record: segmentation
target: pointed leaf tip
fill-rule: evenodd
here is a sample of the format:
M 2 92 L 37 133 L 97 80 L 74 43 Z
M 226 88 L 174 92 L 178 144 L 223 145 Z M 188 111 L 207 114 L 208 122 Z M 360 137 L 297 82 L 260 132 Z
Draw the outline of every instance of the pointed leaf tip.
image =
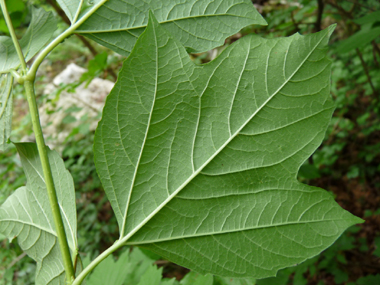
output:
M 328 36 L 331 37 L 332 33 L 333 33 L 337 26 L 336 22 L 335 24 L 330 25 L 328 28 Z
M 149 10 L 149 17 L 148 24 L 152 22 L 152 21 L 158 23 L 158 22 L 155 16 L 153 11 L 151 10 Z

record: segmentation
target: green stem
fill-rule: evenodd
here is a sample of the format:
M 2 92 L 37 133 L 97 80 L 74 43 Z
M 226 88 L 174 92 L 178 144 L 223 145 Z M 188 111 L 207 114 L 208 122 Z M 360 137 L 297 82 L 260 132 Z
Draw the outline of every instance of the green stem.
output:
M 70 27 L 57 37 L 47 46 L 42 50 L 36 58 L 31 67 L 26 77 L 26 80 L 34 81 L 35 76 L 38 68 L 46 56 L 60 43 L 65 39 L 74 33 L 77 28 L 81 25 L 100 7 L 106 2 L 109 0 L 102 0 L 94 6 L 83 16 L 76 22 L 70 26 Z M 0 0 L 0 1 L 4 1 L 5 0 Z
M 23 72 L 22 81 L 26 91 L 26 95 L 31 115 L 33 128 L 35 134 L 37 146 L 42 166 L 50 204 L 57 233 L 59 245 L 63 260 L 67 284 L 72 284 L 75 277 L 74 269 L 66 236 L 60 209 L 58 202 L 51 170 L 40 122 L 36 99 L 34 89 L 34 82 L 37 71 L 44 58 L 60 43 L 69 36 L 100 7 L 108 0 L 102 0 L 94 6 L 82 17 L 77 21 L 80 11 L 79 7 L 72 25 L 55 39 L 39 53 L 32 65 L 29 71 L 28 71 L 24 56 L 18 41 L 8 12 L 5 4 L 5 0 L 0 0 L 1 7 L 17 53 L 20 60 Z M 97 258 L 98 262 L 93 262 L 94 266 L 86 268 L 86 274 L 81 274 L 83 280 L 88 273 L 102 260 L 118 248 L 122 246 L 122 243 L 116 243 L 108 249 Z M 76 281 L 75 284 L 80 284 L 82 281 Z M 81 0 L 81 6 L 83 2 Z
M 23 53 L 15 33 L 13 26 L 4 0 L 0 0 L 1 8 L 8 28 L 18 56 L 24 73 L 25 74 L 27 70 L 27 67 Z
M 53 180 L 52 173 L 48 157 L 41 126 L 39 116 L 34 89 L 34 82 L 26 80 L 24 83 L 26 94 L 31 116 L 33 128 L 36 140 L 38 151 L 42 166 L 50 204 L 57 233 L 59 245 L 63 260 L 64 267 L 66 275 L 66 280 L 68 284 L 71 284 L 75 277 L 74 271 L 69 248 L 66 236 L 62 218 Z
M 126 243 L 122 242 L 124 241 L 118 240 L 110 247 L 102 253 L 87 266 L 76 278 L 72 284 L 73 285 L 81 285 L 87 275 L 102 261 L 109 255 L 121 247 Z

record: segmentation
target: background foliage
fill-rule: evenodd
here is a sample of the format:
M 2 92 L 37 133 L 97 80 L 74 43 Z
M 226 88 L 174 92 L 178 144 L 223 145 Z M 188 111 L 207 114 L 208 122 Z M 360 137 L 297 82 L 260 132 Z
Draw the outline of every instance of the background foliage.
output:
M 277 278 L 258 280 L 258 284 L 380 284 L 380 275 L 376 275 L 380 270 L 380 148 L 379 100 L 380 84 L 380 3 L 376 0 L 301 0 L 297 1 L 259 0 L 253 2 L 270 25 L 263 27 L 252 26 L 229 38 L 223 47 L 205 53 L 190 55 L 197 64 L 210 61 L 228 45 L 243 36 L 254 33 L 267 37 L 289 36 L 297 32 L 304 34 L 318 31 L 334 23 L 338 25 L 332 37 L 330 55 L 333 59 L 331 93 L 338 105 L 323 144 L 301 168 L 298 179 L 332 192 L 341 206 L 355 215 L 365 219 L 365 223 L 351 228 L 331 247 L 320 255 L 297 266 L 280 271 Z M 86 127 L 73 129 L 67 138 L 62 154 L 66 166 L 73 175 L 75 185 L 78 213 L 78 243 L 86 246 L 79 251 L 95 256 L 111 245 L 112 241 L 118 238 L 117 224 L 103 191 L 93 163 L 92 143 L 94 134 Z M 123 59 L 112 52 L 81 37 L 73 36 L 52 52 L 39 74 L 37 90 L 40 102 L 51 100 L 43 92 L 45 84 L 72 62 L 87 68 L 88 72 L 82 76 L 81 81 L 88 81 L 97 76 L 115 81 Z M 131 248 L 101 264 L 93 274 L 102 274 L 101 270 L 107 271 L 107 266 L 116 266 L 119 261 L 129 262 L 131 269 L 118 284 L 147 284 L 148 280 L 152 284 L 255 284 L 255 280 L 227 280 L 210 276 L 200 276 L 165 260 L 149 252 Z M 33 284 L 35 265 L 19 248 L 16 241 L 10 242 L 0 237 L 0 284 Z M 57 34 L 66 27 L 68 20 L 54 0 L 8 0 L 7 4 L 15 27 L 20 35 L 25 31 L 31 19 L 31 4 L 54 12 L 60 20 Z M 25 178 L 15 148 L 10 148 L 6 153 L 0 153 L 0 205 L 13 190 L 25 184 Z M 13 120 L 13 136 L 20 140 L 29 135 L 30 125 L 29 117 L 25 116 L 27 108 L 20 86 L 15 86 L 14 99 L 15 116 Z M 8 31 L 4 22 L 0 16 L 0 35 L 7 35 Z M 62 91 L 77 87 L 79 83 L 60 87 Z M 95 276 L 89 278 L 89 284 L 95 282 Z M 89 258 L 83 255 L 83 263 L 88 262 Z

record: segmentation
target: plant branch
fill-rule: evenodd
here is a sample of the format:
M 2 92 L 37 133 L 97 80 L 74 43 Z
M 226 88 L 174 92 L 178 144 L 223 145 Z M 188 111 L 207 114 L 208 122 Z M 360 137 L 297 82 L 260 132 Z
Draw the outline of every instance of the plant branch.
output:
M 346 9 L 344 9 L 338 4 L 333 0 L 328 0 L 327 3 L 334 7 L 340 12 L 341 12 L 341 14 L 345 15 L 347 18 L 352 19 L 352 16 L 350 12 L 345 10 Z
M 65 13 L 58 5 L 55 0 L 47 0 L 46 2 L 53 7 L 53 8 L 65 23 L 69 26 L 71 25 L 71 22 Z M 97 56 L 97 52 L 88 40 L 81 35 L 77 34 L 76 35 L 90 51 L 93 56 Z
M 108 256 L 118 249 L 124 245 L 124 242 L 121 240 L 117 240 L 112 246 L 107 249 L 91 262 L 76 278 L 72 284 L 73 285 L 81 285 L 87 275 L 102 261 Z
M 26 256 L 26 252 L 24 252 L 18 256 L 13 260 L 12 261 L 8 266 L 7 269 L 8 270 L 14 266 L 15 264 Z
M 59 44 L 65 39 L 69 36 L 73 34 L 77 28 L 81 25 L 100 7 L 106 2 L 109 0 L 101 0 L 100 2 L 95 5 L 83 16 L 74 24 L 72 25 L 57 37 L 47 46 L 46 46 L 36 58 L 31 67 L 27 75 L 26 79 L 33 82 L 38 68 L 46 56 Z M 3 1 L 5 0 L 0 0 Z
M 317 32 L 321 31 L 322 15 L 323 17 L 324 4 L 323 0 L 318 0 L 318 6 L 317 19 L 315 25 L 315 31 Z
M 357 47 L 356 51 L 359 57 L 362 64 L 364 70 L 367 77 L 367 80 L 370 85 L 373 92 L 373 95 L 376 95 L 377 93 L 375 88 L 373 84 L 369 73 L 367 64 L 365 62 L 359 49 Z
M 71 24 L 71 22 L 65 13 L 59 6 L 56 2 L 55 0 L 47 0 L 46 2 L 53 7 L 53 8 L 61 18 L 64 22 L 70 26 Z M 89 50 L 91 53 L 94 58 L 98 53 L 89 41 L 83 36 L 79 34 L 76 34 L 76 35 Z M 114 72 L 112 68 L 108 67 L 107 70 L 108 73 L 112 76 L 115 81 L 117 80 L 117 76 L 115 72 Z
M 56 228 L 59 245 L 63 260 L 64 267 L 66 275 L 66 280 L 70 285 L 75 276 L 69 248 L 64 227 L 59 205 L 58 202 L 50 165 L 45 144 L 41 126 L 39 116 L 34 89 L 34 81 L 25 80 L 24 85 L 32 121 L 33 129 L 35 135 L 37 147 L 43 170 L 49 201 L 53 216 L 54 222 Z
M 378 63 L 376 52 L 380 52 L 377 50 L 376 51 L 376 46 L 378 49 L 376 42 L 374 41 L 372 41 L 373 49 L 372 48 L 373 55 L 373 59 L 376 66 L 379 67 L 379 61 Z
M 10 71 L 9 69 L 9 72 L 14 78 L 17 82 L 22 84 L 23 83 L 21 78 L 20 76 L 15 70 L 11 69 Z
M 372 42 L 373 47 L 375 52 L 377 52 L 380 57 L 380 49 L 374 39 Z
M 21 64 L 24 74 L 26 74 L 27 70 L 27 67 L 23 53 L 15 33 L 7 8 L 5 2 L 5 0 L 0 0 L 0 3 L 3 14 L 12 39 L 14 45 Z
M 376 11 L 376 10 L 370 7 L 360 3 L 358 1 L 354 0 L 355 1 L 351 0 L 348 0 L 346 1 L 357 5 L 367 9 L 371 11 Z

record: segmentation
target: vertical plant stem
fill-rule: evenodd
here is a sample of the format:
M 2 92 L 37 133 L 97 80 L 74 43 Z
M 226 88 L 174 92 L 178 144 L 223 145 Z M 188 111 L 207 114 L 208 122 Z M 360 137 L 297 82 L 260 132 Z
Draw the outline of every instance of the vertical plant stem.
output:
M 98 9 L 106 2 L 109 0 L 100 0 L 99 2 L 95 4 L 92 8 L 75 23 L 70 26 L 70 27 L 58 36 L 45 47 L 37 56 L 26 76 L 26 80 L 34 81 L 35 76 L 38 68 L 46 56 L 60 43 L 65 39 L 74 33 L 77 28 L 81 25 Z M 0 0 L 0 1 L 4 1 L 5 0 Z
M 316 19 L 315 27 L 315 31 L 317 32 L 321 31 L 322 18 L 323 14 L 324 6 L 324 1 L 322 0 L 317 0 L 318 4 L 317 21 Z
M 13 27 L 7 8 L 4 0 L 0 0 L 0 3 L 3 14 L 10 34 L 14 45 L 21 64 L 24 74 L 26 73 L 27 69 L 27 68 L 24 56 L 22 50 L 20 46 Z
M 51 170 L 43 135 L 35 96 L 34 87 L 34 81 L 25 80 L 24 85 L 31 116 L 33 128 L 36 140 L 38 150 L 43 170 L 45 182 L 47 189 L 49 201 L 51 208 L 56 229 L 59 245 L 63 260 L 67 284 L 71 284 L 74 279 L 74 271 L 69 248 L 64 227 L 59 205 L 58 202 Z
M 369 72 L 368 67 L 364 60 L 362 55 L 359 49 L 357 47 L 356 51 L 359 57 L 362 64 L 364 70 L 367 77 L 367 80 L 370 85 L 374 95 L 376 96 L 377 92 L 372 82 Z
M 41 127 L 34 89 L 34 75 L 32 80 L 25 80 L 24 83 L 26 94 L 32 120 L 33 129 L 35 134 L 38 151 L 42 166 L 50 204 L 57 233 L 59 245 L 63 260 L 66 275 L 67 283 L 71 284 L 74 279 L 74 270 L 72 265 L 70 252 L 65 232 L 54 184 L 50 165 L 47 154 L 46 146 L 44 140 Z M 27 67 L 25 59 L 17 38 L 4 0 L 0 0 L 1 8 L 14 45 L 19 58 L 24 76 L 27 74 Z

